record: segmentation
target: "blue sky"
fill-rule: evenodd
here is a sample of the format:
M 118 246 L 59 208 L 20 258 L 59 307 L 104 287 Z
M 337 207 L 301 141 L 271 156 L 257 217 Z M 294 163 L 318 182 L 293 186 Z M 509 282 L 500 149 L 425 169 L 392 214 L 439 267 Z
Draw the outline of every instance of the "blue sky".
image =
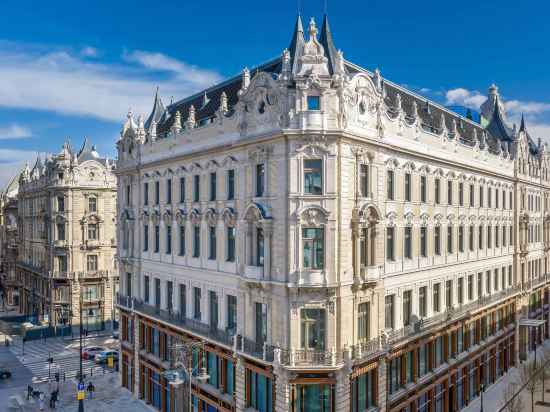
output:
M 157 84 L 165 103 L 180 98 L 280 54 L 289 42 L 297 10 L 297 1 L 265 2 L 256 0 L 222 1 L 83 1 L 27 2 L 7 0 L 3 4 L 0 19 L 0 185 L 37 152 L 57 152 L 67 137 L 76 147 L 86 135 L 96 143 L 100 152 L 115 156 L 114 144 L 129 107 L 137 114 L 148 114 Z M 327 0 L 327 9 L 336 44 L 348 60 L 370 69 L 380 68 L 384 76 L 444 104 L 478 107 L 489 85 L 495 81 L 506 100 L 510 118 L 514 122 L 525 111 L 531 133 L 550 141 L 550 43 L 549 4 L 540 0 L 508 1 L 457 1 L 425 0 L 421 2 L 394 0 L 389 8 L 387 1 L 377 0 L 340 2 Z M 300 0 L 303 19 L 322 18 L 325 0 Z

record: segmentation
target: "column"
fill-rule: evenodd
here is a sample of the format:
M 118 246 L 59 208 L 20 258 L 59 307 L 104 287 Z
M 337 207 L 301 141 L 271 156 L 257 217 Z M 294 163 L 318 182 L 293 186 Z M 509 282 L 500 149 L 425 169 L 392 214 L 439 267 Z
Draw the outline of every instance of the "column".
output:
M 354 278 L 359 279 L 361 274 L 360 259 L 361 254 L 360 245 L 361 244 L 360 239 L 360 230 L 358 222 L 353 222 L 353 229 L 352 234 L 353 238 L 354 256 L 354 260 L 353 264 L 354 268 Z
M 241 357 L 238 357 L 235 370 L 235 381 L 236 411 L 241 412 L 245 411 L 246 407 L 246 370 L 244 366 L 244 363 Z
M 384 358 L 381 358 L 378 363 L 377 373 L 378 371 L 377 380 L 378 381 L 376 386 L 378 390 L 378 394 L 377 398 L 378 404 L 378 412 L 388 412 L 387 407 L 386 409 L 387 403 L 386 398 L 387 398 L 386 375 L 386 363 Z

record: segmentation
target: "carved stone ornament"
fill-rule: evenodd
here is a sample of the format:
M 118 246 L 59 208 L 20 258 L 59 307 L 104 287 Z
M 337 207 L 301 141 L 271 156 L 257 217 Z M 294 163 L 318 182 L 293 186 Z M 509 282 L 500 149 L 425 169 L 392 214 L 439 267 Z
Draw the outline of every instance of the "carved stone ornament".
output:
M 163 214 L 163 220 L 165 224 L 170 224 L 172 221 L 172 212 L 169 210 L 165 210 L 165 212 Z
M 314 226 L 319 226 L 327 223 L 327 220 L 329 212 L 326 211 L 320 208 L 315 208 L 311 207 L 304 210 L 299 214 L 300 220 L 301 225 Z
M 250 161 L 255 162 L 264 162 L 268 160 L 270 156 L 273 152 L 273 147 L 268 145 L 264 145 L 262 146 L 257 146 L 255 149 L 248 152 L 248 157 Z
M 236 225 L 237 219 L 237 215 L 233 208 L 225 208 L 222 212 L 222 218 L 226 226 L 231 227 L 235 227 Z
M 187 219 L 187 212 L 183 209 L 178 209 L 175 216 L 176 220 L 180 225 L 185 223 L 185 222 Z
M 327 136 L 323 135 L 311 135 L 303 138 L 295 143 L 295 152 L 309 156 L 321 156 L 330 153 L 332 147 L 332 143 Z
M 216 225 L 218 218 L 218 214 L 215 209 L 211 208 L 210 208 L 206 211 L 205 216 L 205 218 L 209 226 L 216 226 Z
M 189 214 L 189 218 L 192 224 L 195 226 L 199 225 L 202 217 L 200 211 L 194 208 L 191 211 Z

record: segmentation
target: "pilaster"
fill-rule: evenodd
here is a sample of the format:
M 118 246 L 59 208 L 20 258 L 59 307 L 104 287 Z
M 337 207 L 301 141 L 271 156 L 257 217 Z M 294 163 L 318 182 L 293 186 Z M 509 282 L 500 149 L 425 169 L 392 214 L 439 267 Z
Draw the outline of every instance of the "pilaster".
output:
M 235 396 L 236 412 L 243 412 L 246 408 L 246 371 L 244 365 L 243 359 L 238 356 L 235 371 Z

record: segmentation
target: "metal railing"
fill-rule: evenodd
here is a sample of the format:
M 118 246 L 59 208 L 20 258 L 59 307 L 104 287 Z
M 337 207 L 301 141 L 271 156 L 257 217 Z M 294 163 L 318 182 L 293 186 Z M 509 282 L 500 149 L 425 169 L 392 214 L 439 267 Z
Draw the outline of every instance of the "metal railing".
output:
M 455 307 L 450 308 L 443 312 L 435 316 L 425 319 L 421 319 L 411 323 L 411 324 L 400 329 L 391 331 L 387 335 L 388 343 L 395 343 L 426 332 L 436 327 L 444 325 L 447 322 L 456 320 L 462 316 L 472 311 L 483 308 L 493 303 L 521 292 L 521 284 L 505 290 L 481 297 L 474 301 Z
M 313 366 L 335 367 L 339 365 L 343 362 L 343 352 L 334 349 L 330 351 L 314 349 L 277 349 L 276 352 L 281 352 L 278 361 L 283 365 L 291 367 Z

